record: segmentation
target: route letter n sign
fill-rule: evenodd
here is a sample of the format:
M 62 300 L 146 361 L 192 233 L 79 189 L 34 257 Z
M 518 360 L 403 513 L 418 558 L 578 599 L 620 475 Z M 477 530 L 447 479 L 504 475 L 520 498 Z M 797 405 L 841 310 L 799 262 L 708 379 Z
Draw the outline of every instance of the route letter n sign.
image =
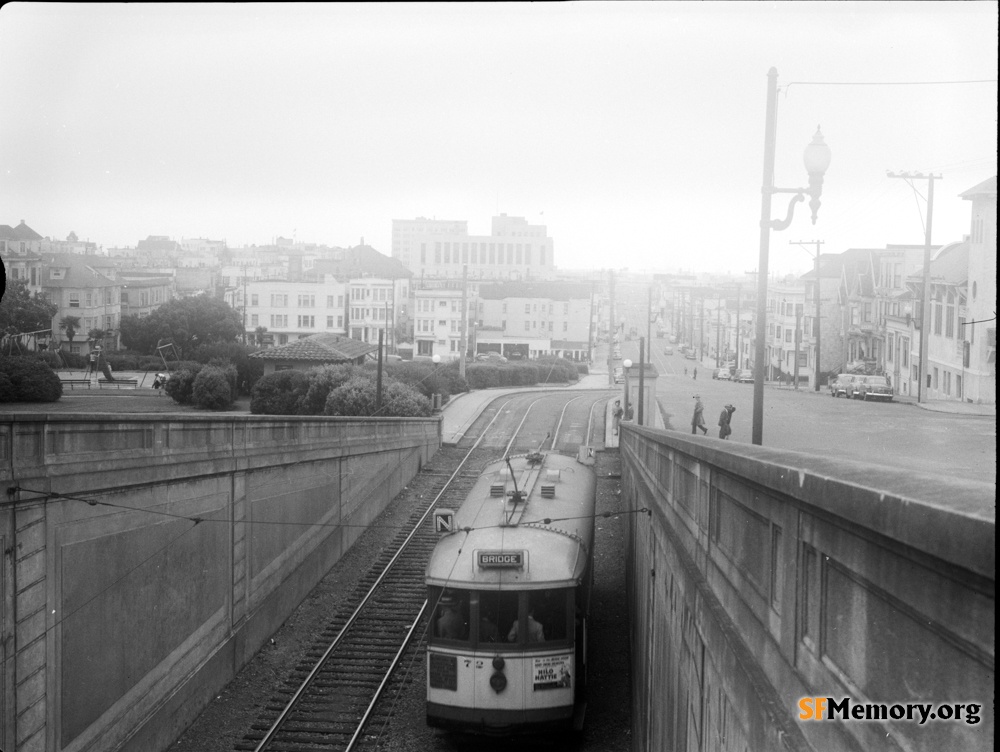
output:
M 435 510 L 433 515 L 435 532 L 440 533 L 451 533 L 454 529 L 454 510 L 442 508 Z

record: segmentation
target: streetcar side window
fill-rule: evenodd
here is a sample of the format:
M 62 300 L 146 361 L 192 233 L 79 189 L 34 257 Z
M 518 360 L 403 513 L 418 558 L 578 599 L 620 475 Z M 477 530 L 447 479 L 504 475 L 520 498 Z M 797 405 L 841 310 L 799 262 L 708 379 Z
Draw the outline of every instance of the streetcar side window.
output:
M 478 631 L 480 643 L 504 642 L 509 632 L 517 623 L 519 593 L 502 591 L 489 590 L 479 592 L 479 618 Z
M 438 639 L 449 641 L 469 641 L 469 592 L 460 590 L 431 588 L 429 594 L 429 601 L 435 605 L 433 620 L 433 636 Z

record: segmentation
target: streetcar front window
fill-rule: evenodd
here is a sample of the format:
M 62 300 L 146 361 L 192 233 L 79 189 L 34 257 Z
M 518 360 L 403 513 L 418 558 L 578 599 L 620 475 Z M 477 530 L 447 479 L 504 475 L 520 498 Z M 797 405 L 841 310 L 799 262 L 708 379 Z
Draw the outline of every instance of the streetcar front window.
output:
M 567 636 L 567 599 L 573 592 L 565 589 L 554 589 L 528 592 L 527 612 L 529 641 L 546 641 L 565 640 Z M 542 640 L 532 640 L 532 620 L 541 627 Z M 539 636 L 539 631 L 535 629 L 535 637 Z
M 437 588 L 431 588 L 429 595 L 430 602 L 434 605 L 432 634 L 436 639 L 452 642 L 467 642 L 469 638 L 469 624 L 470 604 L 469 591 Z
M 509 631 L 518 621 L 518 614 L 519 592 L 489 590 L 479 592 L 479 611 L 478 638 L 480 643 L 500 643 L 504 642 Z

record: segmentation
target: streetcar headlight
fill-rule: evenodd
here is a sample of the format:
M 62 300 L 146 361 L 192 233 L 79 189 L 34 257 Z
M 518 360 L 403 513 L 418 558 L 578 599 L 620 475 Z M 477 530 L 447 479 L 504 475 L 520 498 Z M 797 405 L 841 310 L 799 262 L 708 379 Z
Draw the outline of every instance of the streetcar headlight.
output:
M 492 659 L 492 665 L 496 671 L 501 671 L 505 668 L 505 661 L 503 657 L 498 655 Z
M 507 687 L 507 680 L 504 674 L 497 670 L 490 678 L 490 685 L 493 690 L 498 693 L 502 692 Z

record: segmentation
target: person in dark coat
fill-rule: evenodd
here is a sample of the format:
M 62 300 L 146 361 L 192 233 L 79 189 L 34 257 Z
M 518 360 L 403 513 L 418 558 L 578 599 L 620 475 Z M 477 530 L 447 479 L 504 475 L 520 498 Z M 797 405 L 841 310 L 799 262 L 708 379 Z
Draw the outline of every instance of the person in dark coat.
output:
M 727 404 L 723 409 L 720 415 L 719 422 L 720 429 L 719 436 L 720 439 L 727 439 L 732 432 L 731 427 L 731 417 L 736 408 L 732 404 Z
M 696 402 L 692 419 L 692 434 L 696 434 L 698 429 L 702 430 L 703 434 L 707 434 L 707 427 L 704 420 L 704 406 L 699 395 L 693 395 Z

